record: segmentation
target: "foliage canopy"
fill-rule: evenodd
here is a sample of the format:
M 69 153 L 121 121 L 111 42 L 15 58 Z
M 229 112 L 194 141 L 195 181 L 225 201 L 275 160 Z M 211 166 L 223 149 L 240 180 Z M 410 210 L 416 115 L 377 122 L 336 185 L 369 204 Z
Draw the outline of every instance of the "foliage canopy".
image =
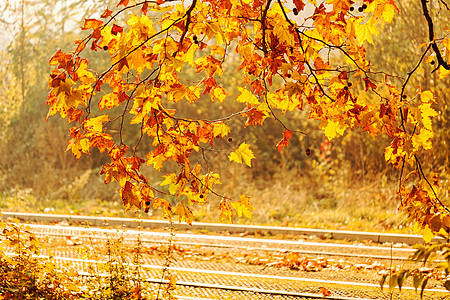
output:
M 189 223 L 193 220 L 191 206 L 195 203 L 204 204 L 210 196 L 221 197 L 219 219 L 232 221 L 234 208 L 238 215 L 251 217 L 252 205 L 245 194 L 236 200 L 215 192 L 214 188 L 221 180 L 208 163 L 208 157 L 226 151 L 218 146 L 219 140 L 231 141 L 233 119 L 245 118 L 245 127 L 262 126 L 268 117 L 280 124 L 284 131 L 277 145 L 278 152 L 288 145 L 293 137 L 306 136 L 305 155 L 310 156 L 308 132 L 283 122 L 284 115 L 300 110 L 309 110 L 309 118 L 317 120 L 329 141 L 349 129 L 360 128 L 373 137 L 388 136 L 392 141 L 385 151 L 385 160 L 401 171 L 399 192 L 402 208 L 425 232 L 424 238 L 428 241 L 437 233 L 448 233 L 450 224 L 449 210 L 438 197 L 439 181 L 436 173 L 425 174 L 418 157 L 419 151 L 432 149 L 432 118 L 439 115 L 433 107 L 436 101 L 433 92 L 418 88 L 414 95 L 407 95 L 405 89 L 420 64 L 429 63 L 441 78 L 447 77 L 450 67 L 444 54 L 450 51 L 448 28 L 435 34 L 430 11 L 438 8 L 424 0 L 419 1 L 428 24 L 429 36 L 422 46 L 422 54 L 400 85 L 396 84 L 397 77 L 373 70 L 375 64 L 366 57 L 366 44 L 373 43 L 373 36 L 383 34 L 385 24 L 391 22 L 399 10 L 393 0 L 368 0 L 356 2 L 349 0 L 303 1 L 263 0 L 196 1 L 138 1 L 120 0 L 115 11 L 106 8 L 99 18 L 86 18 L 82 28 L 88 35 L 76 41 L 76 49 L 68 54 L 59 50 L 50 58 L 50 65 L 54 66 L 50 76 L 47 103 L 50 107 L 48 117 L 58 113 L 72 124 L 68 149 L 78 158 L 96 148 L 110 157 L 110 162 L 103 165 L 101 173 L 106 184 L 116 180 L 120 185 L 119 194 L 126 209 L 133 207 L 146 210 L 162 207 L 167 219 L 175 214 Z M 221 85 L 225 62 L 234 59 L 240 61 L 234 73 L 241 75 L 245 84 L 238 86 L 239 94 L 232 99 L 242 107 L 239 111 L 213 119 L 197 119 L 176 109 L 181 103 L 212 102 L 226 103 L 232 95 Z M 255 156 L 251 145 L 244 141 L 227 155 L 231 163 L 244 163 L 250 167 Z M 178 166 L 178 171 L 163 175 L 161 186 L 152 186 L 140 168 L 151 167 L 159 171 L 171 160 Z M 89 51 L 101 52 L 110 58 L 110 66 L 101 71 L 91 70 L 85 54 Z M 128 141 L 122 132 L 125 126 L 136 127 L 139 133 L 136 140 Z M 143 156 L 137 151 L 144 145 L 151 149 Z M 403 173 L 408 168 L 413 169 L 406 177 Z M 176 204 L 169 202 L 170 197 L 176 198 Z M 406 183 L 414 178 L 414 184 Z

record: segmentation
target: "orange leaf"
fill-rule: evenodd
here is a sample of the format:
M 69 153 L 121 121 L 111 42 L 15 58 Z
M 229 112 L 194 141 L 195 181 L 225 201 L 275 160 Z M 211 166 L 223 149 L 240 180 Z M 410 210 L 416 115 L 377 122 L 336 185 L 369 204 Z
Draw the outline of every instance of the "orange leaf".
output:
M 233 213 L 231 207 L 227 201 L 223 198 L 220 203 L 219 208 L 220 213 L 219 217 L 221 222 L 225 221 L 223 220 L 230 220 L 228 221 L 232 222 L 232 217 Z
M 101 14 L 100 18 L 106 18 L 110 16 L 113 12 L 114 11 L 112 11 L 107 8 L 106 9 L 102 15 Z
M 305 6 L 305 5 L 302 0 L 293 0 L 295 6 L 299 12 L 303 10 Z
M 147 14 L 148 6 L 148 2 L 145 2 L 142 7 L 140 11 L 144 14 Z
M 80 29 L 84 30 L 91 29 L 96 29 L 103 25 L 103 21 L 95 19 L 85 19 L 85 21 L 84 26 Z
M 283 139 L 277 144 L 278 152 L 280 152 L 281 151 L 283 147 L 288 146 L 289 142 L 289 141 L 292 136 L 293 135 L 291 131 L 287 130 L 283 132 Z
M 367 78 L 365 77 L 363 78 L 365 85 L 365 89 L 366 87 L 365 91 L 368 91 L 369 88 L 376 89 L 377 87 L 377 85 L 376 85 L 371 81 Z
M 117 4 L 116 8 L 117 7 L 120 5 L 124 5 L 126 8 L 127 4 L 128 6 L 129 0 L 119 0 L 121 1 Z
M 116 35 L 118 34 L 116 33 L 122 33 L 123 31 L 123 27 L 119 26 L 115 24 L 114 24 L 111 30 L 111 34 Z
M 322 295 L 328 297 L 326 296 L 331 296 L 332 294 L 329 290 L 324 287 L 322 287 L 321 286 L 320 291 L 322 294 Z

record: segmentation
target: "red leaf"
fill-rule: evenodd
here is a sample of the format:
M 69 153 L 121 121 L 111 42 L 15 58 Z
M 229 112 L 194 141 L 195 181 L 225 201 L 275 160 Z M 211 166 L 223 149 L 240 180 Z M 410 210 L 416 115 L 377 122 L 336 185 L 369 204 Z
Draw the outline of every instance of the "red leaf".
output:
M 381 104 L 379 114 L 379 118 L 381 119 L 386 113 L 387 112 L 387 108 L 385 104 Z
M 328 297 L 326 296 L 331 296 L 332 294 L 329 290 L 324 287 L 322 287 L 321 286 L 320 291 L 322 294 L 322 295 Z
M 262 112 L 255 109 L 252 109 L 244 113 L 242 113 L 242 116 L 246 116 L 247 118 L 247 120 L 244 127 L 250 126 L 251 125 L 255 126 L 259 126 L 263 124 L 264 121 L 267 116 Z
M 368 91 L 369 88 L 375 89 L 378 87 L 371 81 L 369 80 L 371 79 L 369 79 L 365 77 L 363 78 L 365 85 L 366 88 L 365 91 Z
M 293 1 L 295 5 L 295 6 L 299 12 L 303 10 L 305 6 L 305 5 L 302 0 L 293 0 Z
M 287 130 L 283 132 L 283 139 L 277 144 L 278 152 L 280 152 L 281 151 L 283 147 L 288 146 L 289 142 L 289 141 L 293 135 L 291 131 Z
M 113 12 L 114 11 L 112 11 L 107 8 L 106 9 L 102 15 L 101 14 L 100 18 L 106 18 L 110 16 Z
M 116 8 L 117 7 L 120 5 L 124 5 L 126 8 L 127 4 L 128 6 L 129 0 L 119 0 L 121 1 L 117 4 Z
M 160 5 L 165 3 L 165 0 L 156 0 L 156 2 L 159 6 Z
M 121 32 L 119 33 L 123 32 L 123 27 L 119 26 L 115 24 L 114 24 L 111 30 L 111 32 L 113 35 L 117 35 L 117 33 L 118 33 Z
M 347 71 L 344 71 L 340 73 L 338 77 L 339 79 L 344 80 L 348 80 L 348 76 Z
M 142 7 L 140 11 L 144 14 L 147 14 L 148 4 L 148 2 L 145 2 Z
M 404 107 L 406 108 L 403 108 L 403 117 L 405 124 L 407 123 L 408 113 L 408 107 Z
M 128 62 L 126 58 L 124 58 L 120 60 L 118 66 L 118 70 L 120 71 L 124 66 L 128 66 L 126 67 L 129 68 Z

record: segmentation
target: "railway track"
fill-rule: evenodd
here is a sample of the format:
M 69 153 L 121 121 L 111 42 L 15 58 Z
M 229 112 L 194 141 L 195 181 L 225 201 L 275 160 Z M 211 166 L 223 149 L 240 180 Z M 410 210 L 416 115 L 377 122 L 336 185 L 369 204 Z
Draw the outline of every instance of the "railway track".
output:
M 93 274 L 89 272 L 89 265 L 106 263 L 111 258 L 104 252 L 97 253 L 96 259 L 81 259 L 78 248 L 105 245 L 114 240 L 120 241 L 125 248 L 132 249 L 138 240 L 143 250 L 140 267 L 145 274 L 147 284 L 157 286 L 168 282 L 163 279 L 163 272 L 169 272 L 176 277 L 177 287 L 176 291 L 180 299 L 372 299 L 418 299 L 415 289 L 410 285 L 404 286 L 400 295 L 398 289 L 389 294 L 386 289 L 380 291 L 378 269 L 397 265 L 402 266 L 409 265 L 408 256 L 414 251 L 409 247 L 378 246 L 332 242 L 309 241 L 302 234 L 299 239 L 284 240 L 279 239 L 255 238 L 206 234 L 175 233 L 152 231 L 144 229 L 115 229 L 73 226 L 57 226 L 38 224 L 28 224 L 30 230 L 51 246 L 49 252 L 44 254 L 44 259 L 50 255 L 58 262 L 79 270 L 81 275 L 87 278 L 91 276 L 108 276 L 108 274 Z M 336 269 L 326 267 L 320 270 L 311 271 L 289 268 L 276 263 L 280 258 L 293 253 L 316 262 L 319 258 L 342 266 Z M 440 286 L 436 284 L 425 290 L 426 299 L 446 299 L 448 293 Z M 175 254 L 172 262 L 168 266 L 163 256 L 155 254 L 155 249 L 167 249 L 167 245 L 173 245 Z M 135 267 L 130 256 L 123 263 L 131 268 Z M 330 292 L 330 296 L 324 296 L 323 288 Z M 261 261 L 253 261 L 253 257 L 262 257 Z M 66 241 L 76 242 L 68 247 Z M 378 268 L 366 268 L 369 266 L 378 266 Z M 409 239 L 401 238 L 403 243 Z
M 405 243 L 411 245 L 423 243 L 423 238 L 419 235 L 384 233 L 349 231 L 312 229 L 304 228 L 266 226 L 243 225 L 233 224 L 209 223 L 195 222 L 191 225 L 181 222 L 175 226 L 181 230 L 207 230 L 205 231 L 220 233 L 225 231 L 231 233 L 263 234 L 276 235 L 300 235 L 323 237 L 329 239 L 356 241 L 370 240 L 377 243 Z M 141 227 L 145 229 L 164 229 L 171 225 L 167 220 L 132 219 L 128 218 L 100 217 L 69 215 L 45 214 L 10 212 L 2 212 L 3 216 L 0 216 L 2 219 L 13 218 L 27 222 L 41 222 L 45 223 L 56 222 L 66 222 L 79 225 L 87 224 L 98 227 L 121 227 L 132 228 Z

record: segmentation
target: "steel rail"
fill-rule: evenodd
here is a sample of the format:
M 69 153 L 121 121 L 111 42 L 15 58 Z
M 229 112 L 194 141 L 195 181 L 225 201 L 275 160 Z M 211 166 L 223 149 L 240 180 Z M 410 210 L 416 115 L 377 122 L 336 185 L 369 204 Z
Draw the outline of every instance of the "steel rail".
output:
M 139 242 L 145 244 L 168 244 L 184 246 L 220 248 L 263 251 L 272 252 L 288 252 L 301 254 L 314 255 L 321 256 L 319 255 L 328 256 L 350 257 L 359 258 L 367 258 L 381 260 L 406 261 L 410 260 L 409 257 L 391 256 L 364 254 L 360 254 L 340 252 L 317 251 L 307 250 L 297 250 L 282 248 L 254 247 L 243 246 L 237 245 L 223 244 L 203 243 L 183 242 L 171 241 L 173 242 L 165 241 L 156 241 L 143 239 L 139 239 Z M 38 236 L 55 237 L 67 237 L 67 234 L 47 233 L 35 232 L 34 234 Z M 81 236 L 80 239 L 110 240 L 110 237 L 96 236 Z M 128 242 L 136 242 L 138 239 L 124 238 L 123 241 Z M 390 252 L 390 247 L 385 250 Z M 321 243 L 322 245 L 326 243 Z
M 380 288 L 379 284 L 343 281 L 329 280 L 308 278 L 288 276 L 261 274 L 227 271 L 223 271 L 206 269 L 163 266 L 148 264 L 139 264 L 140 267 L 144 269 L 153 269 L 166 270 L 190 273 L 197 273 L 214 275 L 233 276 L 252 278 L 259 278 L 279 280 L 298 282 L 304 282 L 325 284 L 332 285 L 354 286 L 372 288 Z M 104 261 L 89 259 L 69 258 L 65 257 L 42 255 L 33 255 L 34 258 L 47 259 L 51 258 L 60 261 L 65 261 L 95 264 L 105 264 L 109 262 Z M 424 291 L 429 292 L 448 293 L 448 290 L 438 289 L 424 289 Z M 417 290 L 413 287 L 407 286 L 403 286 L 402 289 L 407 290 Z M 138 265 L 131 263 L 123 263 L 123 265 L 134 267 L 138 266 Z M 18 255 L 14 253 L 6 253 L 7 255 L 14 256 Z M 388 283 L 383 286 L 388 288 Z
M 363 250 L 394 251 L 413 253 L 415 250 L 408 248 L 387 247 L 377 246 L 357 245 L 333 243 L 298 241 L 273 239 L 239 237 L 225 236 L 211 235 L 195 234 L 175 233 L 174 239 L 181 238 L 187 239 L 210 240 L 230 242 L 253 243 L 266 244 L 298 246 L 329 247 Z M 38 224 L 22 224 L 31 228 L 52 229 L 79 231 L 85 233 L 102 233 L 107 235 L 110 234 L 130 234 L 139 235 L 143 237 L 148 236 L 154 236 L 164 238 L 169 238 L 172 234 L 165 232 L 151 232 L 139 230 L 132 230 L 97 228 L 90 228 L 70 226 L 40 225 Z M 42 234 L 48 235 L 52 233 L 43 233 Z
M 221 232 L 226 231 L 234 233 L 260 233 L 306 235 L 325 236 L 331 239 L 356 241 L 367 240 L 371 240 L 378 243 L 405 243 L 411 245 L 419 243 L 424 243 L 421 235 L 413 235 L 386 233 L 351 231 L 329 230 L 301 228 L 287 227 L 265 226 L 226 224 L 194 222 L 191 226 L 181 221 L 176 227 L 180 229 L 193 230 L 208 230 L 212 232 Z M 95 226 L 125 226 L 135 228 L 140 226 L 146 228 L 163 228 L 171 226 L 171 223 L 165 220 L 134 219 L 128 218 L 103 217 L 81 216 L 75 215 L 37 214 L 13 212 L 3 212 L 3 219 L 16 218 L 20 220 L 24 220 L 42 222 L 59 222 L 64 221 L 73 222 L 79 224 L 91 224 Z
M 215 284 L 204 283 L 185 281 L 177 281 L 176 285 L 184 286 L 197 287 L 211 289 L 218 289 L 234 291 L 249 292 L 261 294 L 266 294 L 284 296 L 292 296 L 297 298 L 322 299 L 345 300 L 374 300 L 372 299 L 358 298 L 338 296 L 324 296 L 319 294 L 307 293 L 302 293 L 279 290 L 275 290 L 271 289 L 267 290 L 263 289 L 238 286 L 223 285 Z M 153 283 L 160 284 L 168 284 L 171 282 L 169 280 L 153 278 L 147 278 L 142 281 Z M 93 275 L 89 273 L 85 272 L 78 272 L 81 276 L 90 277 L 100 276 L 101 277 L 109 277 L 109 274 L 105 274 Z

